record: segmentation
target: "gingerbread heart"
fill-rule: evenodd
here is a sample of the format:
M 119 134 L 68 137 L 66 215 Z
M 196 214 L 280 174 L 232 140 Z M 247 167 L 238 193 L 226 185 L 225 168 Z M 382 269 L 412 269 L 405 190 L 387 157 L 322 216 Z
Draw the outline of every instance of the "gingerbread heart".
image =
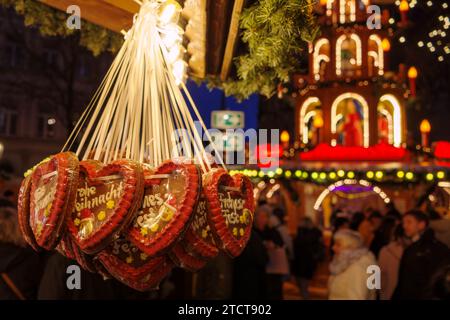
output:
M 169 256 L 176 265 L 189 271 L 195 272 L 201 269 L 206 265 L 207 261 L 206 259 L 203 259 L 185 248 L 182 243 L 177 243 L 172 249 Z
M 189 225 L 200 191 L 201 184 L 199 170 L 194 164 L 176 163 L 172 161 L 167 161 L 161 165 L 153 172 L 147 171 L 145 179 L 145 183 L 144 196 L 137 214 L 131 226 L 127 235 L 128 239 L 141 250 L 151 257 L 159 256 L 168 252 L 178 239 L 182 236 Z
M 75 207 L 67 222 L 68 228 L 75 242 L 82 251 L 89 254 L 97 253 L 106 247 L 117 237 L 122 229 L 126 228 L 133 217 L 142 198 L 143 186 L 143 173 L 142 168 L 138 163 L 125 160 L 118 160 L 104 166 L 96 161 L 89 160 L 80 162 L 80 176 L 76 196 Z
M 54 249 L 62 236 L 65 219 L 72 209 L 76 190 L 76 183 L 78 179 L 79 163 L 76 155 L 70 152 L 65 152 L 54 155 L 46 162 L 42 163 L 35 168 L 31 176 L 30 205 L 30 225 L 37 243 L 41 247 L 50 250 Z
M 22 181 L 19 192 L 18 199 L 18 219 L 19 225 L 22 235 L 25 240 L 34 250 L 38 251 L 41 249 L 37 243 L 30 225 L 30 201 L 31 179 L 31 174 Z
M 92 273 L 96 273 L 99 271 L 98 270 L 94 261 L 94 257 L 87 254 L 80 250 L 80 249 L 76 244 L 74 240 L 71 240 L 72 249 L 74 254 L 74 258 L 81 267 L 87 271 Z
M 224 169 L 214 169 L 204 176 L 204 193 L 207 200 L 208 212 L 208 221 L 217 245 L 231 256 L 236 257 L 242 252 L 250 236 L 253 221 L 254 203 L 252 182 L 246 177 L 239 174 L 232 177 Z
M 56 250 L 64 256 L 72 260 L 76 260 L 76 258 L 72 242 L 73 242 L 68 233 L 67 233 L 65 234 L 64 234 L 56 248 Z
M 217 246 L 207 217 L 208 213 L 207 201 L 203 191 L 197 204 L 191 224 L 182 241 L 187 251 L 204 258 L 212 258 L 218 255 L 219 251 Z
M 170 259 L 164 256 L 153 258 L 150 257 L 129 241 L 123 238 L 119 238 L 112 243 L 104 250 L 97 255 L 99 260 L 110 274 L 123 283 L 139 291 L 145 291 L 157 287 L 162 279 L 167 276 L 174 266 Z

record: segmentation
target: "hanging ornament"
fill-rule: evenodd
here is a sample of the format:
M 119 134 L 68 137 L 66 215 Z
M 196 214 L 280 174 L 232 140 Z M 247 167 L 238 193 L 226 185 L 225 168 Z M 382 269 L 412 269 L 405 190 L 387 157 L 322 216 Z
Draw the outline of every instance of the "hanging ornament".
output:
M 48 250 L 54 249 L 58 243 L 64 230 L 64 224 L 67 214 L 71 212 L 76 191 L 76 185 L 78 178 L 78 158 L 72 153 L 68 152 L 64 152 L 51 157 L 47 162 L 42 163 L 35 168 L 31 176 L 31 186 L 29 199 L 30 217 L 29 222 L 35 239 L 39 246 Z
M 155 256 L 159 256 L 167 251 L 179 238 L 185 231 L 189 225 L 190 220 L 200 192 L 201 183 L 201 177 L 198 169 L 195 165 L 191 164 L 176 163 L 172 161 L 167 161 L 152 172 L 147 172 L 145 176 L 145 187 L 143 200 L 141 201 L 140 208 L 129 230 L 128 235 L 129 240 L 141 250 L 151 257 Z
M 105 278 L 113 277 L 137 290 L 153 290 L 175 265 L 196 272 L 222 250 L 234 257 L 241 253 L 249 238 L 252 224 L 254 205 L 252 186 L 249 180 L 242 176 L 233 177 L 229 176 L 218 151 L 215 147 L 197 108 L 185 85 L 187 65 L 183 58 L 183 31 L 177 24 L 181 8 L 175 0 L 162 1 L 142 1 L 141 11 L 135 16 L 133 27 L 125 34 L 125 40 L 108 73 L 59 154 L 50 157 L 30 170 L 22 183 L 18 204 L 20 226 L 26 240 L 35 249 L 57 250 L 90 272 L 97 272 Z M 209 149 L 213 149 L 215 163 L 211 162 L 212 155 L 205 151 L 204 140 L 210 143 Z M 205 131 L 205 137 L 199 136 L 198 125 Z

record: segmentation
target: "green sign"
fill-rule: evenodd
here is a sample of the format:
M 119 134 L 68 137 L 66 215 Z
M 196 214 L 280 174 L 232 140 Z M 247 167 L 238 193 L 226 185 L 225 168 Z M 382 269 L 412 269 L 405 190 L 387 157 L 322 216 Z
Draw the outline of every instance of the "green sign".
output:
M 218 129 L 227 129 L 244 128 L 244 112 L 240 111 L 231 111 L 226 110 L 222 111 L 213 111 L 211 115 L 211 127 Z

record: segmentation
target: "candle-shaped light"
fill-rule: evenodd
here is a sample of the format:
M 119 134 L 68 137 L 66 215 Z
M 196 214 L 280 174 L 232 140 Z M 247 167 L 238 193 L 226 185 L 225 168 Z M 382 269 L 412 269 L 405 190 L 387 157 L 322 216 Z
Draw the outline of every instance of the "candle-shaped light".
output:
M 429 145 L 429 137 L 431 129 L 431 125 L 429 121 L 427 119 L 423 119 L 420 124 L 421 140 L 422 147 L 428 147 Z
M 413 66 L 412 66 L 408 69 L 408 73 L 407 73 L 409 81 L 410 87 L 410 91 L 412 96 L 415 97 L 416 95 L 416 79 L 418 75 L 418 73 L 417 69 Z
M 384 52 L 386 52 L 390 51 L 391 47 L 391 45 L 388 39 L 386 38 L 384 38 L 381 43 L 382 48 Z
M 401 24 L 404 25 L 407 23 L 407 13 L 409 10 L 409 5 L 407 0 L 402 0 L 400 3 L 399 8 L 401 16 Z
M 321 130 L 324 125 L 324 122 L 323 117 L 321 111 L 317 111 L 315 116 L 314 117 L 313 121 L 313 125 L 315 129 L 316 133 L 316 145 L 321 143 Z
M 281 132 L 280 139 L 282 145 L 284 149 L 287 149 L 289 147 L 290 135 L 288 131 L 286 130 L 285 130 Z

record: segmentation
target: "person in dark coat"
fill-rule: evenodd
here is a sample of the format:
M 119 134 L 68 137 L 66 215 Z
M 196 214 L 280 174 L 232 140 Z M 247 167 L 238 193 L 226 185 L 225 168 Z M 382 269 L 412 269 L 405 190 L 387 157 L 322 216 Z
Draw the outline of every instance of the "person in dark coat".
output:
M 309 299 L 309 290 L 308 292 L 309 282 L 314 274 L 321 256 L 323 256 L 324 247 L 322 240 L 322 234 L 319 229 L 314 226 L 310 218 L 304 218 L 301 225 L 298 229 L 297 234 L 293 241 L 294 251 L 294 258 L 292 266 L 292 273 L 295 277 L 300 291 L 304 299 Z
M 265 210 L 258 208 L 255 213 L 253 229 L 249 240 L 246 247 L 243 251 L 241 255 L 234 260 L 233 285 L 233 297 L 237 299 L 266 299 L 266 274 L 265 269 L 269 259 L 267 250 L 264 244 L 262 234 L 268 225 L 269 213 Z
M 403 218 L 403 225 L 405 233 L 413 242 L 410 246 L 406 248 L 401 259 L 399 271 L 398 283 L 393 295 L 392 299 L 399 300 L 406 300 L 432 299 L 435 284 L 434 279 L 435 274 L 442 268 L 450 264 L 450 251 L 447 246 L 437 240 L 432 229 L 428 228 L 428 218 L 426 214 L 418 210 L 413 210 L 405 214 Z
M 34 250 L 27 246 L 21 235 L 18 224 L 16 210 L 10 207 L 2 207 L 0 210 L 0 300 L 31 300 L 36 299 L 39 283 L 45 262 L 45 256 L 37 254 Z

